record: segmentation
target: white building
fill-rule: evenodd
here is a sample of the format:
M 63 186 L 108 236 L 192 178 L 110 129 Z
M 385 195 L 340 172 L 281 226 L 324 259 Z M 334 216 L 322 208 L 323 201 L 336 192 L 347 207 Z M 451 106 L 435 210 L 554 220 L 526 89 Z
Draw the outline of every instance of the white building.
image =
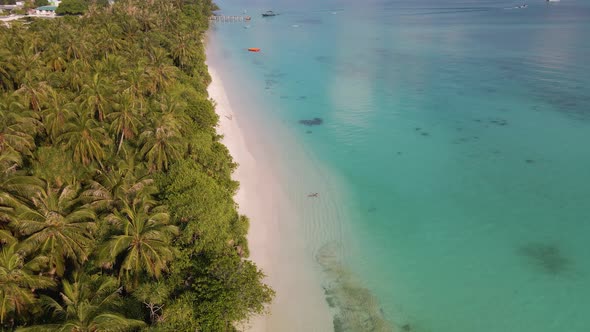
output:
M 57 6 L 43 6 L 35 9 L 35 13 L 36 15 L 47 16 L 55 16 L 55 11 L 57 8 Z

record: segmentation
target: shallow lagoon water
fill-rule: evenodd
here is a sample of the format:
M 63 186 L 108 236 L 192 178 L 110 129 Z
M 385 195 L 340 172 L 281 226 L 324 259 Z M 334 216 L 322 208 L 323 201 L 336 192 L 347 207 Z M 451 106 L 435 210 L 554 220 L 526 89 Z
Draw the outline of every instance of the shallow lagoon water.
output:
M 334 245 L 331 235 L 317 237 L 317 227 L 308 227 L 312 251 L 322 256 L 330 246 L 338 246 L 338 263 L 355 282 L 355 287 L 368 291 L 385 319 L 399 330 L 457 332 L 536 331 L 588 331 L 590 319 L 585 310 L 590 307 L 590 201 L 590 38 L 590 4 L 574 0 L 547 5 L 544 1 L 529 2 L 526 9 L 513 9 L 521 3 L 509 1 L 291 1 L 221 0 L 222 13 L 237 15 L 245 11 L 254 17 L 247 30 L 240 24 L 218 24 L 212 32 L 220 63 L 225 65 L 225 76 L 259 102 L 258 116 L 270 119 L 264 125 L 290 130 L 314 160 L 322 163 L 339 182 L 338 189 L 347 191 L 329 208 L 340 212 L 328 215 L 352 230 L 351 238 Z M 257 14 L 270 8 L 282 14 L 265 20 Z M 248 54 L 247 47 L 262 47 L 261 54 Z M 290 168 L 294 181 L 303 175 Z M 313 224 L 326 221 L 319 218 L 305 222 Z

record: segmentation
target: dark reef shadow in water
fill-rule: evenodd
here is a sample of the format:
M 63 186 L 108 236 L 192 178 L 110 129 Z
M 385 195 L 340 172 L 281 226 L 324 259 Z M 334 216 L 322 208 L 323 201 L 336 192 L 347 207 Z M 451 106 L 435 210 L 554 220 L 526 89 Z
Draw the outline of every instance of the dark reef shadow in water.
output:
M 590 120 L 590 96 L 580 91 L 568 87 L 568 84 L 564 82 L 563 87 L 550 89 L 544 86 L 539 86 L 537 90 L 532 90 L 531 93 L 534 97 L 544 105 L 548 105 L 553 110 L 579 120 L 586 121 Z
M 369 289 L 365 288 L 362 284 L 342 262 L 339 255 L 341 248 L 339 244 L 334 242 L 326 243 L 316 254 L 316 259 L 322 268 L 324 272 L 326 279 L 324 286 L 323 286 L 327 303 L 334 312 L 333 323 L 335 332 L 355 332 L 359 331 L 392 332 L 394 331 L 393 325 L 385 317 L 377 298 L 373 295 Z
M 324 64 L 331 64 L 333 63 L 333 59 L 331 57 L 327 56 L 316 56 L 314 59 L 318 62 Z
M 252 62 L 252 64 L 258 67 L 265 68 L 266 66 L 261 60 L 257 59 L 253 59 Z
M 277 80 L 271 79 L 266 79 L 265 82 L 265 89 L 268 90 L 274 87 L 275 85 L 279 83 Z
M 503 73 L 501 77 L 503 81 L 520 81 L 520 86 L 527 86 L 526 97 L 536 103 L 534 110 L 539 112 L 539 104 L 545 110 L 558 112 L 577 120 L 586 121 L 590 120 L 590 95 L 586 94 L 580 80 L 573 79 L 567 74 L 571 71 L 564 69 L 559 76 L 554 77 L 553 84 L 549 84 L 544 80 L 529 79 L 523 82 L 523 77 L 527 77 L 529 73 L 535 74 L 546 70 L 543 64 L 535 61 L 530 61 L 524 66 L 521 60 L 513 58 L 499 59 L 495 61 L 497 70 Z
M 323 123 L 323 119 L 316 117 L 317 118 L 300 120 L 299 123 L 304 125 L 307 126 L 317 126 L 322 124 Z
M 279 79 L 284 78 L 288 75 L 286 73 L 282 72 L 279 70 L 274 70 L 265 74 L 264 73 L 265 78 L 270 79 Z
M 494 119 L 490 119 L 487 121 L 491 124 L 499 126 L 506 126 L 508 125 L 508 121 L 506 119 L 498 118 L 492 118 Z
M 562 275 L 571 270 L 573 261 L 564 255 L 562 251 L 558 245 L 550 243 L 540 243 L 528 243 L 517 248 L 517 253 L 525 258 L 526 258 L 527 263 L 536 269 L 550 275 Z
M 471 136 L 469 137 L 461 137 L 456 139 L 452 141 L 452 144 L 456 144 L 469 143 L 475 142 L 479 140 L 479 137 L 477 136 Z

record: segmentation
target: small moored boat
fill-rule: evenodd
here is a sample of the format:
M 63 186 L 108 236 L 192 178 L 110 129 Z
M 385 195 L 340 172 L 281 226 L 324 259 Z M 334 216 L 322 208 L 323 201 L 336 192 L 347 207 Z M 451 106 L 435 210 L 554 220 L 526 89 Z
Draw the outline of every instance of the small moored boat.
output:
M 261 49 L 259 48 L 248 48 L 248 51 L 253 52 L 260 52 Z
M 277 16 L 278 14 L 274 12 L 269 10 L 269 11 L 264 12 L 266 13 L 262 13 L 262 16 L 265 17 Z

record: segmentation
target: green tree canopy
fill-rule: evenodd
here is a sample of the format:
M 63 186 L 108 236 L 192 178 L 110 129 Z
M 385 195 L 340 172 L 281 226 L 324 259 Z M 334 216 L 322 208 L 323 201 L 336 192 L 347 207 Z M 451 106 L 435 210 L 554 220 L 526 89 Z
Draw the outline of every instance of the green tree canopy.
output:
M 35 289 L 40 289 L 49 287 L 55 285 L 52 279 L 37 273 L 45 263 L 44 257 L 39 256 L 27 261 L 18 243 L 14 243 L 4 246 L 0 252 L 0 324 L 4 325 L 10 318 L 16 319 L 32 309 L 32 305 L 37 303 L 37 297 L 35 293 Z
M 53 324 L 48 324 L 19 329 L 18 331 L 82 331 L 86 332 L 97 331 L 133 331 L 146 325 L 143 321 L 129 318 L 118 312 L 123 303 L 121 296 L 121 290 L 115 278 L 96 275 L 90 276 L 83 274 L 75 274 L 73 283 L 63 279 L 61 287 L 60 300 L 47 296 L 43 296 L 42 301 L 45 308 L 49 309 L 57 322 Z
M 34 3 L 35 6 L 37 7 L 46 6 L 50 4 L 48 0 L 35 0 Z
M 89 2 L 88 0 L 63 0 L 59 5 L 56 10 L 56 14 L 61 15 L 82 15 L 88 10 Z

